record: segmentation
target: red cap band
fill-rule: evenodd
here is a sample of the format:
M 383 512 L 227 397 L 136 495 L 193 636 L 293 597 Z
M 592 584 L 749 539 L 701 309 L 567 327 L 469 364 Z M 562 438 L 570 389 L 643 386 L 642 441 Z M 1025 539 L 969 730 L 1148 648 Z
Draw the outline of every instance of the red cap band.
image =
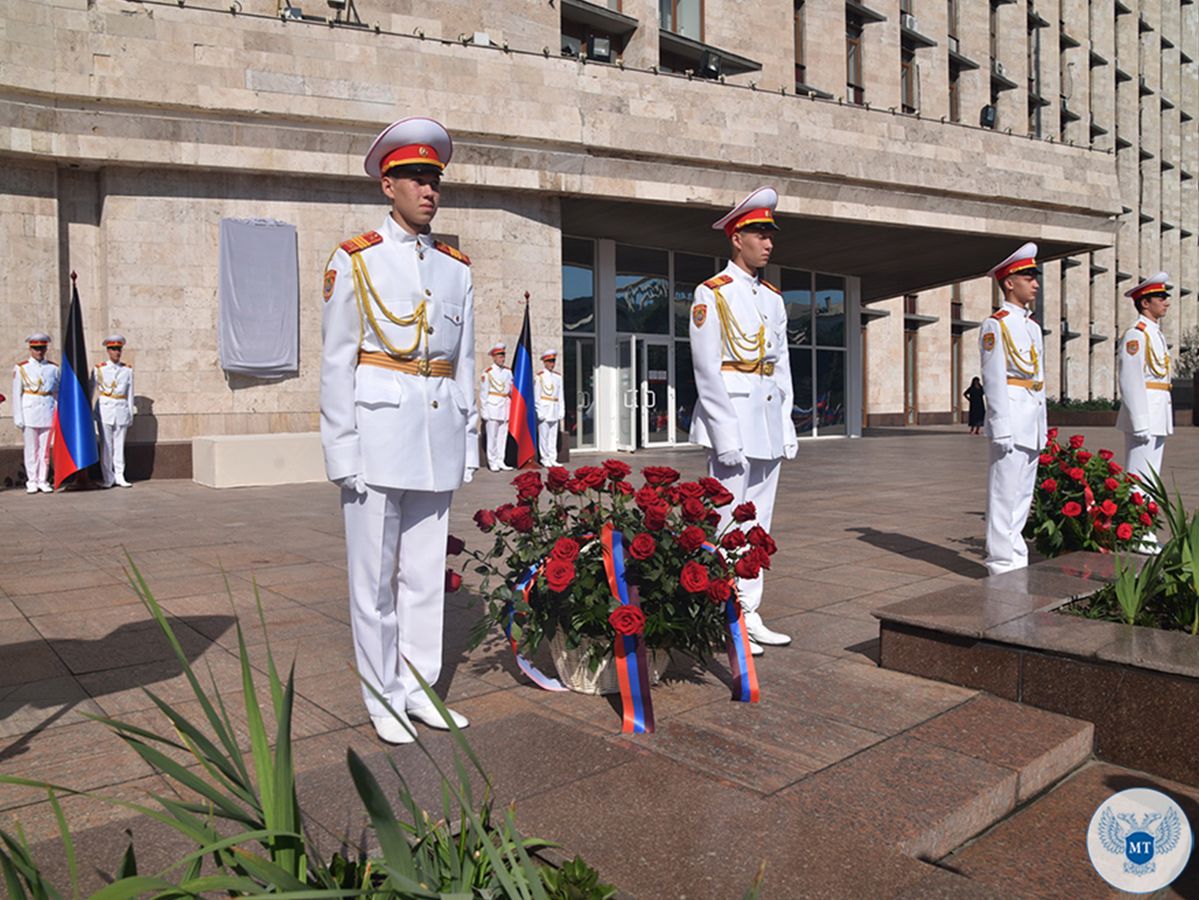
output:
M 727 223 L 724 229 L 729 238 L 737 231 L 749 225 L 756 224 L 764 224 L 775 225 L 772 208 L 759 208 L 746 211 L 743 215 Z
M 1030 269 L 1035 269 L 1037 264 L 1035 258 L 1029 258 L 1015 261 L 997 270 L 995 274 L 996 279 L 1001 282 L 1010 275 Z
M 416 165 L 429 165 L 443 171 L 445 165 L 440 159 L 436 150 L 432 145 L 424 144 L 410 144 L 395 149 L 385 155 L 380 165 L 380 171 L 385 174 L 390 170 L 399 166 Z
M 1167 293 L 1167 286 L 1163 283 L 1150 283 L 1132 292 L 1132 300 L 1138 300 L 1148 295 L 1158 293 Z

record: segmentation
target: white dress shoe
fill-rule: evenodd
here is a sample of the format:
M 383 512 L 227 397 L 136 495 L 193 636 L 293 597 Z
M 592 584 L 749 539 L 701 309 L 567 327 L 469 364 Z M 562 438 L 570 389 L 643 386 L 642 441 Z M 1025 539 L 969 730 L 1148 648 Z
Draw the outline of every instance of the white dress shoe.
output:
M 415 741 L 415 733 L 410 724 L 405 718 L 402 722 L 389 714 L 381 717 L 372 716 L 371 721 L 379 738 L 385 742 L 392 744 L 407 744 Z
M 420 722 L 431 728 L 439 730 L 449 730 L 449 726 L 436 707 L 431 704 L 426 706 L 414 709 L 408 709 L 407 713 L 410 718 Z M 457 712 L 447 708 L 447 712 L 454 724 L 460 729 L 468 728 L 469 722 L 466 717 Z
M 42 492 L 47 493 L 53 493 L 54 489 L 51 484 L 47 482 L 44 482 L 38 485 L 38 489 Z
M 128 488 L 133 487 L 131 483 L 125 480 L 119 480 L 114 483 L 118 486 L 124 488 Z
M 790 636 L 770 630 L 763 622 L 759 613 L 746 613 L 744 617 L 748 636 L 752 641 L 762 645 L 771 646 L 784 646 L 790 644 L 792 640 Z
M 36 494 L 39 489 L 37 484 L 33 482 L 28 482 L 26 488 L 26 492 L 29 494 Z
M 748 641 L 751 655 L 756 657 L 764 655 L 764 649 L 762 646 L 751 639 Z

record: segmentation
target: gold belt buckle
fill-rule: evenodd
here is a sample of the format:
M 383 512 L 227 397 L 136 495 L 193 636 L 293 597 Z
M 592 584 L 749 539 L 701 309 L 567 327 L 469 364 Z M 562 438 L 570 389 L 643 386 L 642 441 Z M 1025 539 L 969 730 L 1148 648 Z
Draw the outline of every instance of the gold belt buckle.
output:
M 762 369 L 764 376 L 771 376 L 774 374 L 775 366 L 774 362 L 764 362 Z
M 1032 390 L 1039 391 L 1043 389 L 1043 382 L 1036 381 L 1032 383 Z
M 420 360 L 417 367 L 418 373 L 423 376 L 428 377 L 431 375 L 432 370 L 431 361 L 426 358 Z

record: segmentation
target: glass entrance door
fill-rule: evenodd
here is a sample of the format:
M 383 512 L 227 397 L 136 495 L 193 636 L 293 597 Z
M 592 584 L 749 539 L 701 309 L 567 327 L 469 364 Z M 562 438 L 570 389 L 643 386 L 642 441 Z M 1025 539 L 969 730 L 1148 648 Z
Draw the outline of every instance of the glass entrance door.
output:
M 672 423 L 674 419 L 675 394 L 674 385 L 673 348 L 670 339 L 657 340 L 643 338 L 639 344 L 638 365 L 641 437 L 640 446 L 647 447 L 673 445 Z
M 618 405 L 617 412 L 618 424 L 616 445 L 618 450 L 633 451 L 637 448 L 638 406 L 638 382 L 636 369 L 637 339 L 632 336 L 618 337 Z

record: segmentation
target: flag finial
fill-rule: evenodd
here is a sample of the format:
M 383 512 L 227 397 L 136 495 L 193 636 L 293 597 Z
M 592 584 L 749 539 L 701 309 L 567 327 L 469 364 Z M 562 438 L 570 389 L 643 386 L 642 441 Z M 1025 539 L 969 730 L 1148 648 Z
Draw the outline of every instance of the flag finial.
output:
M 74 285 L 77 279 L 77 275 L 76 271 L 72 270 L 70 274 L 70 277 Z
M 530 294 L 529 291 L 525 291 L 524 294 L 524 299 L 528 302 L 530 298 Z

